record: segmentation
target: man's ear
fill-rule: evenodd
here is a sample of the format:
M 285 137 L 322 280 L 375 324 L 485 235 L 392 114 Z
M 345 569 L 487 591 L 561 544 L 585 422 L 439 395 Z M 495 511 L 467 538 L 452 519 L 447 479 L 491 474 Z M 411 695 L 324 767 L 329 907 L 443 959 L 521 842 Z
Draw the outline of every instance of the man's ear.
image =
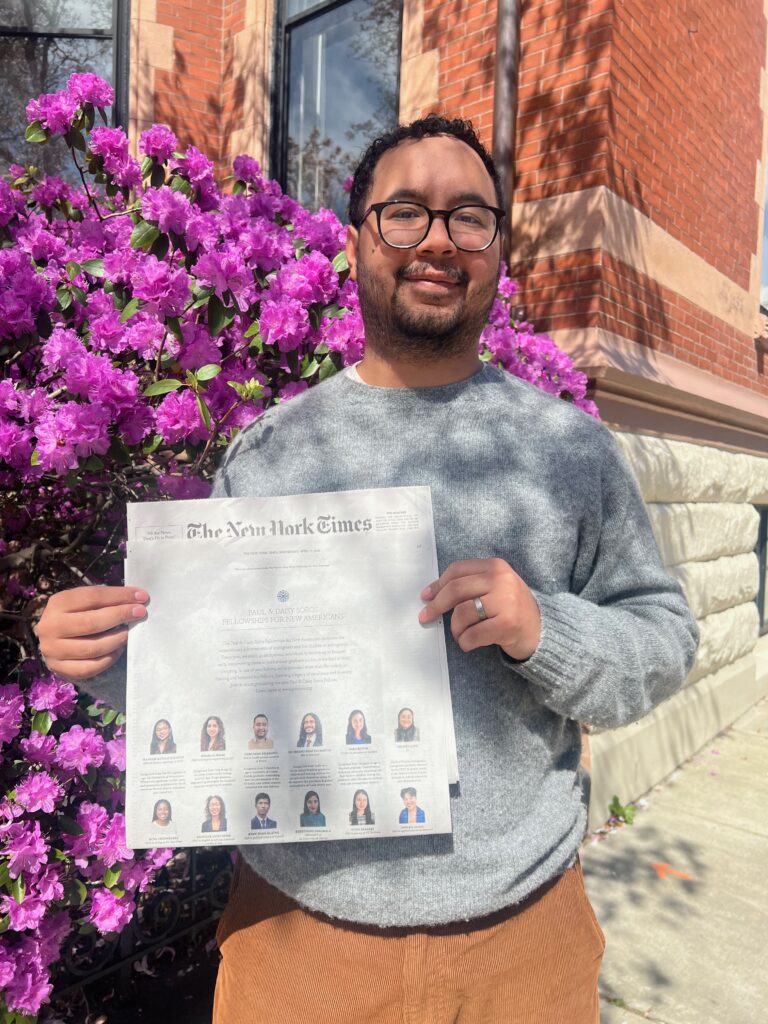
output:
M 359 239 L 359 229 L 350 224 L 347 229 L 345 249 L 347 260 L 350 270 L 350 278 L 355 281 L 357 280 L 357 263 Z

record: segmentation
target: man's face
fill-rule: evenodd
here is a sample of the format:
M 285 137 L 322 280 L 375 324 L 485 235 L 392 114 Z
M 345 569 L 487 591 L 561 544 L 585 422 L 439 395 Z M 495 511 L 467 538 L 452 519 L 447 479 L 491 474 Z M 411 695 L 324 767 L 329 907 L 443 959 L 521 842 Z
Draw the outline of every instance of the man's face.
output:
M 406 809 L 410 811 L 416 807 L 416 796 L 412 793 L 409 792 L 404 795 L 403 798 Z
M 370 214 L 359 230 L 351 226 L 348 232 L 347 253 L 353 279 L 358 282 L 361 309 L 366 329 L 366 342 L 383 353 L 419 360 L 466 352 L 476 345 L 497 289 L 500 258 L 499 237 L 486 251 L 470 253 L 458 250 L 449 238 L 444 220 L 436 217 L 425 240 L 411 249 L 396 249 L 386 245 L 378 234 L 375 212 Z M 449 209 L 469 202 L 497 206 L 493 184 L 478 154 L 461 141 L 446 135 L 416 140 L 406 140 L 384 154 L 376 167 L 366 205 L 396 199 L 417 201 L 433 209 Z
M 270 807 L 270 801 L 266 799 L 262 798 L 257 801 L 255 806 L 257 814 L 261 819 L 266 817 Z
M 262 716 L 259 716 L 254 719 L 253 726 L 254 735 L 256 739 L 261 740 L 266 738 L 268 730 L 268 722 L 266 718 Z
M 303 724 L 305 735 L 314 735 L 316 731 L 316 722 L 314 716 L 310 715 L 306 715 L 304 719 Z

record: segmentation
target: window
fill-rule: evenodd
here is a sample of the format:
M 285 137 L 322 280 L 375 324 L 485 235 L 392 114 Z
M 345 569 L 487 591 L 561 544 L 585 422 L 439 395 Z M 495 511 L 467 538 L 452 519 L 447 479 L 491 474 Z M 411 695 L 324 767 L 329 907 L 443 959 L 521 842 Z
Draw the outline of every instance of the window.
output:
M 116 101 L 111 114 L 113 124 L 126 124 L 128 14 L 128 0 L 0 0 L 0 161 L 4 170 L 9 163 L 34 163 L 47 173 L 72 178 L 75 173 L 67 149 L 61 140 L 54 140 L 44 147 L 24 143 L 25 109 L 28 100 L 41 94 L 59 91 L 73 72 L 94 72 L 107 80 L 115 87 Z
M 768 605 L 767 594 L 768 584 L 767 573 L 768 551 L 768 505 L 766 506 L 756 506 L 760 519 L 758 538 L 756 550 L 759 566 L 759 586 L 757 600 L 760 624 L 760 635 L 768 633 Z
M 281 84 L 276 100 L 273 147 L 273 170 L 287 192 L 312 209 L 330 207 L 341 217 L 345 216 L 347 198 L 342 186 L 370 140 L 396 125 L 398 112 L 401 0 L 340 0 L 315 3 L 310 0 L 282 0 L 278 73 Z

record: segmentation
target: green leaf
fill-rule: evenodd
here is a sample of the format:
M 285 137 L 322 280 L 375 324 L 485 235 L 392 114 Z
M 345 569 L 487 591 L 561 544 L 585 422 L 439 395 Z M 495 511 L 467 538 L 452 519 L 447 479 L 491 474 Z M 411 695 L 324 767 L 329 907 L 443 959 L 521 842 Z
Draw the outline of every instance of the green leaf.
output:
M 57 288 L 56 293 L 58 303 L 61 310 L 63 312 L 70 308 L 72 304 L 72 294 L 66 286 L 61 286 Z
M 116 718 L 118 714 L 116 710 L 112 709 L 106 709 L 102 717 L 102 722 L 103 726 L 107 726 L 111 724 Z
M 160 188 L 165 182 L 165 170 L 161 165 L 156 164 L 151 171 L 150 184 L 153 188 Z
M 331 304 L 324 306 L 321 311 L 321 317 L 328 319 L 341 319 L 348 312 L 346 308 L 341 307 L 335 303 L 331 303 Z
M 131 461 L 131 454 L 124 442 L 119 437 L 114 437 L 111 441 L 107 454 L 109 458 L 123 466 L 130 465 Z
M 309 308 L 309 318 L 312 327 L 316 330 L 320 329 L 321 316 L 317 306 L 313 304 Z
M 175 175 L 171 178 L 170 185 L 171 191 L 182 191 L 187 197 L 191 197 L 192 193 L 192 188 L 189 182 L 179 175 Z
M 118 882 L 121 876 L 121 869 L 112 867 L 106 870 L 103 876 L 103 882 L 106 887 L 110 889 Z
M 160 234 L 159 236 L 150 247 L 150 252 L 159 260 L 164 260 L 168 253 L 170 248 L 170 242 L 169 237 L 165 234 Z
M 81 272 L 81 267 L 79 263 L 75 261 L 69 261 L 65 264 L 65 268 L 70 279 L 72 280 Z
M 9 928 L 10 922 L 10 915 L 3 915 L 0 919 L 0 933 L 5 932 Z M 6 1022 L 13 1019 L 5 1015 L 4 1019 Z
M 138 249 L 148 252 L 160 235 L 159 229 L 155 226 L 145 221 L 141 221 L 134 229 L 130 238 L 130 244 L 131 248 Z
M 104 468 L 104 462 L 98 455 L 90 455 L 82 466 L 86 471 L 93 472 L 98 472 Z
M 328 354 L 329 350 L 328 346 L 325 342 L 321 342 L 316 346 L 314 351 L 315 355 L 324 355 Z
M 349 270 L 349 266 L 345 250 L 341 250 L 334 258 L 332 262 L 333 269 L 338 273 L 342 273 L 345 271 Z
M 47 710 L 36 711 L 33 717 L 32 724 L 32 730 L 45 735 L 49 732 L 52 722 L 50 714 Z
M 0 861 L 0 887 L 4 888 L 9 886 L 11 881 L 8 870 L 8 862 L 5 860 Z
M 51 334 L 53 330 L 53 324 L 47 311 L 43 309 L 40 309 L 37 314 L 35 320 L 35 326 L 40 337 L 44 339 L 48 338 Z
M 92 704 L 87 707 L 86 712 L 90 717 L 98 717 L 101 713 L 101 707 L 95 704 Z
M 319 380 L 322 381 L 336 373 L 337 369 L 330 356 L 328 356 L 320 363 L 319 372 Z
M 68 880 L 65 884 L 65 894 L 68 904 L 75 906 L 81 906 L 87 898 L 88 892 L 84 883 L 78 878 Z
M 141 166 L 141 172 L 142 178 L 146 177 L 152 170 L 155 165 L 155 160 L 150 156 L 146 156 L 142 159 Z
M 198 381 L 206 381 L 212 379 L 220 373 L 222 369 L 221 365 L 212 363 L 203 366 L 195 372 Z
M 168 378 L 156 381 L 147 386 L 143 393 L 145 397 L 150 397 L 167 394 L 184 386 L 184 382 L 173 378 Z
M 139 306 L 139 298 L 132 298 L 125 306 L 122 311 L 120 317 L 120 322 L 123 323 L 130 319 L 138 310 Z
M 87 301 L 87 297 L 85 291 L 77 285 L 71 285 L 71 291 L 73 299 L 77 300 L 81 305 L 85 305 Z
M 104 277 L 104 264 L 103 259 L 91 259 L 83 262 L 82 269 L 87 273 L 95 277 Z
M 301 379 L 306 379 L 312 377 L 319 367 L 317 360 L 313 358 L 309 361 L 305 359 L 300 375 Z
M 64 833 L 75 836 L 79 836 L 83 834 L 84 830 L 75 820 L 65 815 L 61 815 L 57 817 L 57 827 Z
M 126 721 L 126 715 L 123 713 L 118 713 L 114 723 L 118 726 L 124 725 Z
M 86 146 L 85 139 L 82 132 L 72 127 L 65 135 L 64 138 L 67 145 L 71 148 L 76 149 L 83 153 L 86 153 Z
M 25 140 L 30 143 L 45 143 L 49 137 L 48 131 L 44 129 L 39 121 L 35 120 L 28 125 L 25 131 Z
M 251 338 L 259 334 L 260 330 L 260 325 L 258 320 L 255 320 L 247 329 L 244 333 L 244 338 Z
M 234 318 L 234 313 L 227 310 L 219 298 L 214 294 L 209 299 L 207 312 L 209 329 L 212 335 L 218 335 L 222 329 L 230 324 Z
M 209 410 L 202 395 L 198 393 L 196 397 L 198 408 L 202 419 L 207 429 L 210 430 L 211 426 L 211 419 Z
M 25 897 L 26 889 L 23 877 L 21 873 L 17 878 L 12 880 L 11 885 L 11 894 L 17 903 L 21 903 Z
M 163 435 L 155 434 L 151 441 L 144 444 L 142 448 L 142 453 L 148 455 L 156 451 L 164 441 Z M 118 724 L 122 724 L 119 721 Z
M 177 339 L 182 342 L 183 338 L 180 322 L 178 317 L 167 317 L 165 320 L 166 326 Z

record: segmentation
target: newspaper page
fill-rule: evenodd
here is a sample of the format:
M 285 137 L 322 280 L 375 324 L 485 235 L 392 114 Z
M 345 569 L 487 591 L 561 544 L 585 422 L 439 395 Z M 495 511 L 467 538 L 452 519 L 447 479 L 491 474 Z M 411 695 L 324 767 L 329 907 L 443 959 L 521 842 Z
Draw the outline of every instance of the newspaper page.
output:
M 443 623 L 419 624 L 420 589 L 438 575 L 430 488 L 416 487 L 279 497 L 143 503 L 128 506 L 127 578 L 150 592 L 149 618 L 131 631 L 128 647 L 127 838 L 133 847 L 298 842 L 450 832 L 449 784 L 458 778 Z

